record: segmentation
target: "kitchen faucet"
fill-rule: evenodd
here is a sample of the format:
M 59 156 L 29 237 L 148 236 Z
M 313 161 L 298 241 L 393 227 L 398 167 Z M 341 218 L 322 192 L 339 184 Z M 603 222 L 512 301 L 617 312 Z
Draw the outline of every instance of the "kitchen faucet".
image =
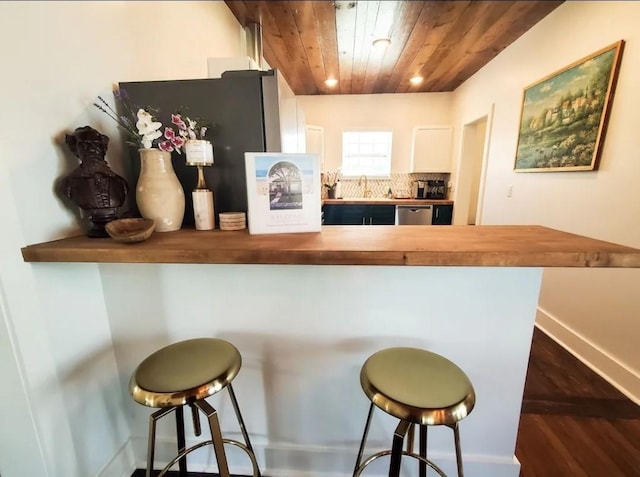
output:
M 364 178 L 364 182 L 363 197 L 365 198 L 369 197 L 370 193 L 370 191 L 368 187 L 368 180 L 366 175 L 361 175 L 358 181 L 358 186 L 362 188 L 362 181 Z

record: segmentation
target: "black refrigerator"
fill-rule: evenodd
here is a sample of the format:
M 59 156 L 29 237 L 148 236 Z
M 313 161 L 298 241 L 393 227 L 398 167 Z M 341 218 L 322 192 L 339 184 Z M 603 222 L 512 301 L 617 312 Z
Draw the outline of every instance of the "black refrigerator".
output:
M 222 74 L 221 78 L 207 79 L 133 82 L 120 82 L 119 87 L 125 91 L 133 105 L 144 108 L 151 107 L 158 109 L 157 119 L 164 125 L 170 125 L 171 114 L 180 111 L 184 117 L 201 118 L 215 125 L 206 132 L 205 138 L 213 143 L 214 155 L 214 165 L 203 168 L 208 188 L 213 191 L 215 213 L 247 211 L 247 195 L 244 152 L 281 152 L 281 142 L 277 74 L 276 70 L 264 71 L 248 70 L 244 71 L 229 71 Z M 194 220 L 191 192 L 197 183 L 197 168 L 185 164 L 185 155 L 172 152 L 172 164 L 185 192 L 185 211 L 183 226 L 193 226 Z M 130 148 L 129 183 L 134 191 L 140 170 L 139 153 L 134 148 Z M 137 213 L 136 200 L 132 200 L 132 209 Z

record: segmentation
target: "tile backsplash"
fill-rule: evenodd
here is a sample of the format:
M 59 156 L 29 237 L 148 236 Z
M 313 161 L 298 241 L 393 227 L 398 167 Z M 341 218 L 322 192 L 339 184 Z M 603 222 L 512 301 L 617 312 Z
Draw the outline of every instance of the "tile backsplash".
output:
M 408 198 L 412 197 L 413 183 L 418 180 L 444 180 L 447 185 L 451 174 L 445 173 L 392 173 L 389 178 L 368 178 L 369 198 L 380 198 L 387 197 L 390 188 L 394 197 L 403 198 Z M 356 178 L 342 178 L 340 188 L 341 198 L 362 198 L 364 193 L 364 184 L 358 185 L 360 179 Z M 326 187 L 322 187 L 322 197 L 327 198 L 327 191 Z M 335 171 L 329 173 L 335 176 Z

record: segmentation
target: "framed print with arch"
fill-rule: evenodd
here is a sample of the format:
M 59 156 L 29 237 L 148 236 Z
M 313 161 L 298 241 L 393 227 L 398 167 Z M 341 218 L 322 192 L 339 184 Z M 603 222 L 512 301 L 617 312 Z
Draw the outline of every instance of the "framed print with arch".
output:
M 246 152 L 245 158 L 248 204 L 248 225 L 250 234 L 288 233 L 297 232 L 320 232 L 321 225 L 320 157 L 316 154 L 296 153 L 254 153 Z
M 524 91 L 517 149 L 514 170 L 518 172 L 587 171 L 597 169 L 605 135 L 610 107 L 613 99 L 624 42 L 621 40 L 579 60 L 527 87 Z

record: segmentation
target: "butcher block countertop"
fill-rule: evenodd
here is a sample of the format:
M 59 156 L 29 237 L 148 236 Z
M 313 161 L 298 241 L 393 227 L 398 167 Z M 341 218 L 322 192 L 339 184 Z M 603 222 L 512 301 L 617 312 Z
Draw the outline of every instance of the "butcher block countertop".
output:
M 444 204 L 454 204 L 453 200 L 418 199 L 405 199 L 373 198 L 346 198 L 342 199 L 324 199 L 322 204 L 364 205 L 406 205 L 410 206 Z
M 185 229 L 174 232 L 154 233 L 147 241 L 131 244 L 118 243 L 110 239 L 93 239 L 81 236 L 22 247 L 23 258 L 27 262 L 169 263 L 254 264 L 341 265 L 446 266 L 545 267 L 611 267 L 640 268 L 640 250 L 538 226 L 489 226 L 324 226 L 321 232 L 309 233 L 250 235 L 248 231 L 200 231 Z

